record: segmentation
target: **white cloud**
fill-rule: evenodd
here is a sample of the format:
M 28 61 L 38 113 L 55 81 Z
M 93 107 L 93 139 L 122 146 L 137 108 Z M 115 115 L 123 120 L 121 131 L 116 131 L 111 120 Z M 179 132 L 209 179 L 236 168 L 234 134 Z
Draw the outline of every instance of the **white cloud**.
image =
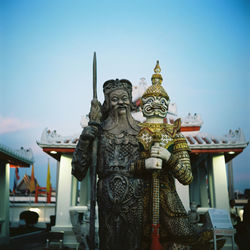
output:
M 13 117 L 2 117 L 0 114 L 0 134 L 4 134 L 5 133 L 17 131 L 25 129 L 30 128 L 33 126 L 32 123 L 25 121 L 23 121 L 17 118 Z

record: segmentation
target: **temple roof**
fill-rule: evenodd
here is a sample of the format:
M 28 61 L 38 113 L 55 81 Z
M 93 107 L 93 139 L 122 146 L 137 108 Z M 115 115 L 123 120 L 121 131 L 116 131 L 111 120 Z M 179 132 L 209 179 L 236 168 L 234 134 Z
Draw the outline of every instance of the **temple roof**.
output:
M 0 145 L 0 160 L 10 164 L 17 165 L 23 167 L 29 167 L 34 162 L 32 150 L 30 149 L 24 149 L 22 146 L 20 149 L 16 150 L 9 147 L 5 145 L 1 144 Z
M 21 181 L 18 184 L 16 189 L 18 190 L 16 191 L 23 192 L 28 191 L 29 193 L 30 189 L 31 176 L 27 175 L 28 174 L 25 174 Z M 39 187 L 39 185 L 36 178 L 34 178 L 35 184 L 35 188 L 38 184 Z
M 221 136 L 210 135 L 199 130 L 193 131 L 185 131 L 185 127 L 186 129 L 185 122 L 182 126 L 183 134 L 186 138 L 192 153 L 229 153 L 228 160 L 234 157 L 241 152 L 248 144 L 241 129 L 231 130 L 225 135 Z M 78 141 L 79 135 L 71 136 L 61 136 L 55 131 L 48 130 L 47 127 L 43 132 L 40 141 L 37 141 L 37 144 L 46 152 L 59 161 L 60 154 L 65 153 L 71 154 L 74 150 Z M 196 129 L 197 125 L 189 128 L 193 128 Z
M 200 131 L 194 131 L 182 132 L 186 138 L 189 145 L 191 149 L 196 148 L 245 148 L 248 144 L 241 129 L 236 129 L 235 131 L 231 130 L 223 136 L 216 136 L 207 134 Z M 75 148 L 78 141 L 78 136 L 62 136 L 57 134 L 55 130 L 51 133 L 51 131 L 46 128 L 42 134 L 41 140 L 36 143 L 41 147 L 71 148 Z
M 207 134 L 200 131 L 192 131 L 182 132 L 184 136 L 185 136 L 187 140 L 189 145 L 192 149 L 197 148 L 209 148 L 245 148 L 248 144 L 241 129 L 240 128 L 233 131 L 234 130 L 229 130 L 228 134 L 226 134 L 223 136 L 216 136 Z

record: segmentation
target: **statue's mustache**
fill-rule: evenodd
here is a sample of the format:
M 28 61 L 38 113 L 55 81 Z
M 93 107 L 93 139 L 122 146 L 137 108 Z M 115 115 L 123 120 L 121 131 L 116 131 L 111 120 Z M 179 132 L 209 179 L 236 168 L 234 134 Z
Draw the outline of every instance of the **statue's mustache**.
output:
M 116 106 L 115 109 L 127 108 L 129 106 L 125 104 L 120 104 Z

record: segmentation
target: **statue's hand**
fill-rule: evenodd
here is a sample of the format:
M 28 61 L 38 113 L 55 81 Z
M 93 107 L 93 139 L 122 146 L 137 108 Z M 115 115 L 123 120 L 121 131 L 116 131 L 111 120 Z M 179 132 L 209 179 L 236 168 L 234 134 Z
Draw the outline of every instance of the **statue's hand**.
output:
M 145 168 L 148 169 L 161 169 L 162 167 L 162 160 L 158 158 L 151 158 L 153 157 L 146 159 L 145 162 Z
M 154 145 L 153 147 L 152 145 L 151 152 L 151 157 L 154 157 L 159 158 L 166 161 L 166 163 L 169 159 L 171 155 L 171 153 L 165 148 L 158 145 Z
M 81 136 L 83 139 L 87 139 L 92 141 L 96 137 L 98 132 L 98 128 L 95 126 L 88 126 L 86 127 L 85 127 L 81 135 Z
M 91 107 L 89 115 L 90 121 L 90 122 L 94 122 L 98 124 L 100 123 L 102 115 L 101 112 L 101 106 L 100 102 L 96 99 L 93 99 L 91 102 Z

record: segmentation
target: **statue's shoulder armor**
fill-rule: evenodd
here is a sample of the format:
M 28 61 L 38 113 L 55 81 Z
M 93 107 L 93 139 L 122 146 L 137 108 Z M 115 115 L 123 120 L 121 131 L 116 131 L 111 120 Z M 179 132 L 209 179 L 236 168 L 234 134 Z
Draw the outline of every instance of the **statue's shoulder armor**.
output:
M 167 134 L 172 138 L 174 139 L 176 136 L 176 134 L 180 132 L 181 126 L 181 120 L 180 118 L 176 120 L 175 120 L 173 124 L 163 124 L 165 125 L 165 129 L 166 133 Z
M 173 152 L 175 153 L 181 151 L 190 151 L 190 149 L 188 145 L 187 141 L 185 137 L 181 132 L 181 119 L 177 119 L 174 123 L 173 125 L 175 128 L 176 133 L 175 134 L 174 141 L 174 145 Z
M 176 132 L 174 133 L 180 132 L 181 128 L 181 119 L 180 118 L 176 120 L 175 119 L 173 126 L 173 130 Z

